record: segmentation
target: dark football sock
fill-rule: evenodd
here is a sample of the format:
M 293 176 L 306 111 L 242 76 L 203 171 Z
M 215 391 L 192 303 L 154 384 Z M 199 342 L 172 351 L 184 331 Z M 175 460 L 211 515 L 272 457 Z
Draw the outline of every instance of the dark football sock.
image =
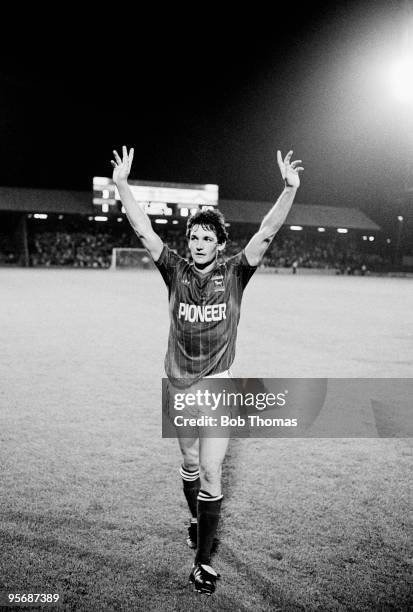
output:
M 183 486 L 184 494 L 186 498 L 188 505 L 190 511 L 193 518 L 197 518 L 197 498 L 200 488 L 199 469 L 192 471 L 187 470 L 183 465 L 179 470 L 183 481 Z
M 197 552 L 195 562 L 208 565 L 210 564 L 211 551 L 219 520 L 221 504 L 223 496 L 213 496 L 204 490 L 200 490 L 198 496 L 198 531 Z

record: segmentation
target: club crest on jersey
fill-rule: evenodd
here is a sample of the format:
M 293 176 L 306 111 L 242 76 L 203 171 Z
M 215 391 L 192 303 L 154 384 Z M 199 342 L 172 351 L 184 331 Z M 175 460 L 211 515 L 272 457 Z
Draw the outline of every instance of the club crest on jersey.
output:
M 183 319 L 191 323 L 198 322 L 209 322 L 220 321 L 226 318 L 226 303 L 215 304 L 211 305 L 202 305 L 188 304 L 180 302 L 178 313 L 178 319 Z
M 225 290 L 223 281 L 224 279 L 223 275 L 216 275 L 211 278 L 211 279 L 214 283 L 214 292 L 220 292 Z

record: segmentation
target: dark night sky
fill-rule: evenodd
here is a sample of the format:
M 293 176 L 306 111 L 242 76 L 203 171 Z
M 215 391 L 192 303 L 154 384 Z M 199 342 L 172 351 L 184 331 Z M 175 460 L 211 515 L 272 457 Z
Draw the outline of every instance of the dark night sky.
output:
M 211 4 L 199 4 L 197 12 L 165 13 L 161 7 L 135 15 L 119 8 L 99 15 L 94 23 L 84 23 L 81 13 L 59 7 L 46 25 L 38 13 L 36 26 L 27 15 L 25 29 L 10 21 L 11 40 L 0 59 L 1 185 L 90 190 L 93 175 L 109 175 L 112 148 L 126 144 L 136 149 L 132 178 L 219 184 L 221 197 L 273 201 L 281 188 L 276 161 L 276 149 L 292 149 L 304 161 L 305 171 L 297 201 L 301 203 L 359 207 L 380 223 L 394 219 L 400 212 L 409 217 L 408 204 L 399 203 L 409 159 L 413 159 L 413 129 L 405 111 L 390 96 L 384 77 L 388 60 L 400 46 L 403 29 L 403 2 L 358 2 L 312 2 L 304 9 L 294 1 L 273 12 L 244 12 L 225 15 Z

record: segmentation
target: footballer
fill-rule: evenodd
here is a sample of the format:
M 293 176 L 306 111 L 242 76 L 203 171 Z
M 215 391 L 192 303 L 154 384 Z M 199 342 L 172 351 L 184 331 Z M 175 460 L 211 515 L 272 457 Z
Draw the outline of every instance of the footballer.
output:
M 114 150 L 113 179 L 117 187 L 130 224 L 153 260 L 168 287 L 170 323 L 167 353 L 165 359 L 165 368 L 168 379 L 168 395 L 178 390 L 190 390 L 209 377 L 230 378 L 230 366 L 234 362 L 237 329 L 243 292 L 276 234 L 282 226 L 293 203 L 296 192 L 300 184 L 301 160 L 291 161 L 292 150 L 282 159 L 281 151 L 277 151 L 277 160 L 285 188 L 274 205 L 264 218 L 258 230 L 241 252 L 227 259 L 223 257 L 227 236 L 223 215 L 217 210 L 198 211 L 188 218 L 186 233 L 191 258 L 190 262 L 170 250 L 154 230 L 143 205 L 136 201 L 128 185 L 134 150 L 123 146 L 121 158 Z M 191 516 L 187 544 L 196 551 L 190 578 L 196 591 L 210 595 L 215 591 L 215 584 L 220 575 L 211 567 L 211 553 L 219 520 L 222 499 L 221 480 L 221 468 L 228 447 L 229 435 L 217 438 L 198 435 L 196 428 L 192 437 L 183 436 L 177 426 L 177 435 L 183 459 L 180 471 L 185 496 Z

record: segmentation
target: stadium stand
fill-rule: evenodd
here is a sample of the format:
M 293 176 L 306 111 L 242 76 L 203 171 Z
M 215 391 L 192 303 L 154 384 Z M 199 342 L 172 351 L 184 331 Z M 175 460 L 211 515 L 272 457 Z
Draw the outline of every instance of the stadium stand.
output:
M 117 206 L 104 223 L 95 220 L 96 215 L 102 215 L 101 210 L 92 204 L 92 194 L 88 192 L 3 188 L 0 192 L 0 265 L 53 266 L 67 266 L 87 268 L 108 268 L 111 263 L 112 249 L 116 247 L 134 248 L 142 246 Z M 379 226 L 358 209 L 295 204 L 287 218 L 286 222 L 262 261 L 262 267 L 290 268 L 294 271 L 301 268 L 331 269 L 344 274 L 387 271 L 393 266 L 393 250 L 385 241 Z M 234 200 L 220 200 L 219 205 L 229 225 L 230 240 L 225 251 L 227 256 L 239 251 L 257 229 L 260 221 L 272 205 L 270 202 L 250 202 Z M 188 256 L 185 237 L 185 218 L 179 218 L 173 226 L 171 218 L 166 225 L 154 225 L 155 229 L 170 246 L 183 256 Z M 347 234 L 337 234 L 337 228 L 347 228 Z M 291 226 L 302 227 L 300 231 L 292 231 Z

